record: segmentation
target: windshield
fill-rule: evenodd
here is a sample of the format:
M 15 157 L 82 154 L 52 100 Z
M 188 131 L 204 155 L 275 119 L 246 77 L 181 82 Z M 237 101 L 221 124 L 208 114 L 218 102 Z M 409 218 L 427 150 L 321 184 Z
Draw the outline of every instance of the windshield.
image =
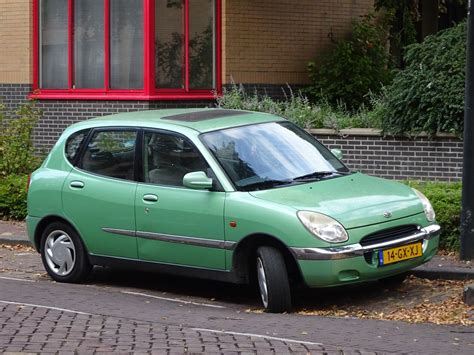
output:
M 265 189 L 292 184 L 308 182 L 348 174 L 349 170 L 325 147 L 309 134 L 288 121 L 251 125 L 210 132 L 202 135 L 204 142 L 217 159 L 237 188 L 246 191 Z

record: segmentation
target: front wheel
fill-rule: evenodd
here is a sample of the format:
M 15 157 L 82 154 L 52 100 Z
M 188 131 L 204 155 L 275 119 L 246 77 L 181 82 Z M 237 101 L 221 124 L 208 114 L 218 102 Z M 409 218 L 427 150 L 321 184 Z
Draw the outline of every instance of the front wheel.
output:
M 257 249 L 256 264 L 258 282 L 261 299 L 266 310 L 271 313 L 277 313 L 286 312 L 291 310 L 291 296 L 290 287 L 286 265 L 282 254 L 275 248 L 267 246 L 263 246 Z
M 92 268 L 90 264 L 83 244 L 75 230 L 65 223 L 57 222 L 51 224 L 44 230 L 41 240 L 41 255 L 43 264 L 47 272 L 54 280 L 59 282 L 76 283 L 83 281 L 89 273 Z

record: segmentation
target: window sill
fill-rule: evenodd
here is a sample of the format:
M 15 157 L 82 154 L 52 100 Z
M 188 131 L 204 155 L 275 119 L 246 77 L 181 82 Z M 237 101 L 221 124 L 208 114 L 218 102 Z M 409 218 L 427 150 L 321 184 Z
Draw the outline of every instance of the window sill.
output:
M 216 98 L 216 94 L 211 92 L 197 93 L 164 93 L 149 95 L 141 93 L 116 93 L 118 92 L 110 93 L 81 93 L 59 92 L 41 92 L 37 93 L 31 93 L 29 96 L 30 99 L 37 100 L 97 100 L 105 101 L 110 100 L 135 101 L 150 101 L 157 100 L 166 101 L 189 100 L 213 100 Z

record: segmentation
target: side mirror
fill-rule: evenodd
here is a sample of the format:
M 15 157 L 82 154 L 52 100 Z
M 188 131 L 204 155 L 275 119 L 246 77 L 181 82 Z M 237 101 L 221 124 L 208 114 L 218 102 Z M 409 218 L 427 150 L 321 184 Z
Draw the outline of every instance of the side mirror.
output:
M 343 158 L 343 154 L 341 150 L 339 149 L 332 149 L 331 152 L 337 159 L 342 160 Z
M 213 180 L 207 176 L 204 172 L 200 171 L 196 171 L 198 172 L 193 172 L 186 174 L 183 178 L 183 186 L 187 187 L 187 188 L 199 190 L 204 190 L 211 189 L 213 186 Z

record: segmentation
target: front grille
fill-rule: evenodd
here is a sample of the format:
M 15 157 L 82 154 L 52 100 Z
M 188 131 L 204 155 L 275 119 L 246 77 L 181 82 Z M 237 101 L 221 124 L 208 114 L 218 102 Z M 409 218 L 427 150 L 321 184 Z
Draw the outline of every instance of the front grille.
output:
M 402 226 L 399 226 L 392 228 L 387 229 L 370 234 L 362 238 L 360 243 L 363 247 L 368 246 L 384 242 L 388 242 L 394 240 L 409 236 L 419 231 L 419 227 L 415 225 L 406 225 Z

